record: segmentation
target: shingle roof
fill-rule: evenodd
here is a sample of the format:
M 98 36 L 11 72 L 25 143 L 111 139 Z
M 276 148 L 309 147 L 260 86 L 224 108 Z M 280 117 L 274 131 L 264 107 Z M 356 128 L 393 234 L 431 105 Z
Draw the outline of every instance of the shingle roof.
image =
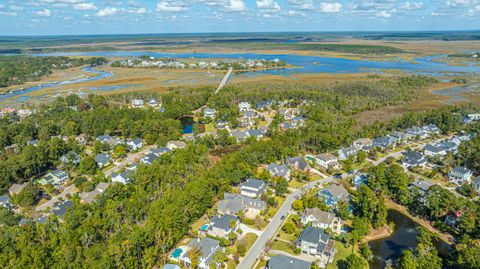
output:
M 331 194 L 336 198 L 341 196 L 345 197 L 349 197 L 350 194 L 348 192 L 342 185 L 333 184 L 324 188 L 322 191 L 327 191 Z
M 268 165 L 267 170 L 274 176 L 278 177 L 282 177 L 286 176 L 289 171 L 288 167 L 287 166 L 283 164 L 272 163 Z
M 227 231 L 231 229 L 230 224 L 232 220 L 236 222 L 240 221 L 239 220 L 239 218 L 235 216 L 227 214 L 223 214 L 225 215 L 218 216 L 214 216 L 211 220 L 212 225 L 213 227 L 221 229 Z
M 311 243 L 322 243 L 326 244 L 330 238 L 330 236 L 329 235 L 325 233 L 323 229 L 310 226 L 309 226 L 304 230 L 303 230 L 299 237 L 298 241 L 303 241 Z
M 265 209 L 266 205 L 264 201 L 257 199 L 246 197 L 238 194 L 224 193 L 224 199 L 219 202 L 218 207 L 219 212 L 236 214 L 238 212 L 247 208 L 253 208 L 261 210 Z
M 307 208 L 304 212 L 302 216 L 313 216 L 316 220 L 316 221 L 320 223 L 324 223 L 329 225 L 332 224 L 335 218 L 335 215 L 332 213 L 323 211 L 317 208 Z
M 414 182 L 410 185 L 420 188 L 423 191 L 427 191 L 431 186 L 435 185 L 435 184 L 429 181 L 425 180 L 418 180 Z
M 310 269 L 311 265 L 309 262 L 294 258 L 283 255 L 277 255 L 279 256 L 275 256 L 271 257 L 268 263 L 268 268 L 271 269 Z
M 265 182 L 261 180 L 253 178 L 249 178 L 244 182 L 240 184 L 240 188 L 245 187 L 253 188 L 255 189 L 259 189 L 266 184 L 265 183 Z

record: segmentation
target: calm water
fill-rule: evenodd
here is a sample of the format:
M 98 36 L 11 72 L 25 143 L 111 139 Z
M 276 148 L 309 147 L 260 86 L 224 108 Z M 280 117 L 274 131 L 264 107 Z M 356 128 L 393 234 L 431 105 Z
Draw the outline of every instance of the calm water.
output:
M 86 67 L 81 70 L 89 73 L 97 75 L 96 76 L 83 78 L 72 80 L 56 82 L 44 84 L 39 85 L 23 89 L 24 90 L 15 91 L 0 95 L 0 101 L 5 99 L 23 95 L 37 90 L 65 85 L 68 85 L 82 82 L 93 81 L 103 79 L 111 76 L 112 73 L 96 69 L 92 67 Z M 27 97 L 23 97 L 24 99 Z M 22 99 L 22 97 L 19 98 Z
M 197 58 L 201 59 L 214 58 L 245 59 L 264 59 L 271 60 L 277 58 L 297 67 L 277 70 L 268 70 L 252 72 L 247 72 L 246 75 L 265 74 L 282 75 L 286 75 L 306 73 L 355 73 L 369 71 L 378 71 L 386 69 L 391 70 L 400 70 L 422 74 L 437 75 L 443 73 L 461 73 L 480 74 L 480 66 L 451 66 L 445 63 L 432 61 L 440 57 L 444 57 L 446 55 L 438 55 L 414 59 L 418 63 L 413 63 L 400 59 L 397 61 L 383 61 L 353 60 L 341 58 L 314 56 L 308 56 L 289 54 L 267 54 L 245 53 L 228 54 L 216 53 L 173 53 L 159 52 L 137 51 L 102 51 L 98 52 L 80 52 L 76 53 L 66 52 L 34 54 L 36 56 L 92 56 L 115 57 L 129 57 L 150 56 L 158 58 L 167 57 L 183 59 L 188 58 Z
M 400 256 L 403 251 L 410 248 L 414 248 L 417 244 L 416 238 L 419 233 L 417 230 L 418 225 L 410 219 L 401 213 L 395 210 L 389 210 L 388 215 L 388 222 L 395 222 L 395 232 L 388 237 L 369 242 L 369 245 L 375 258 L 370 264 L 370 269 L 383 269 L 389 260 L 394 261 Z M 440 242 L 435 242 L 440 252 L 447 250 L 448 246 L 447 244 Z

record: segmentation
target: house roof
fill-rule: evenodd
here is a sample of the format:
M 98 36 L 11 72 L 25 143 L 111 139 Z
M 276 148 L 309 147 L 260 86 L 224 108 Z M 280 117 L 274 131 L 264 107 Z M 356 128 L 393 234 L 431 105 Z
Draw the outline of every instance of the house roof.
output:
M 432 186 L 436 184 L 426 180 L 418 180 L 414 182 L 410 185 L 413 186 L 418 187 L 420 189 L 425 192 L 426 191 Z
M 110 185 L 109 183 L 104 182 L 100 182 L 96 187 L 96 189 L 102 192 L 106 190 Z
M 405 155 L 405 159 L 409 162 L 418 162 L 425 158 L 424 157 L 420 152 L 412 151 L 407 151 Z
M 26 185 L 28 183 L 24 183 L 22 184 L 13 184 L 9 189 L 9 193 L 12 194 L 17 194 L 21 192 Z
M 283 255 L 277 255 L 279 256 L 275 256 L 271 257 L 268 263 L 268 268 L 271 269 L 310 269 L 312 263 L 298 259 Z
M 73 203 L 70 201 L 68 200 L 63 202 L 58 205 L 51 211 L 52 213 L 53 214 L 57 216 L 62 216 L 66 214 L 67 209 L 73 207 Z
M 257 209 L 262 210 L 266 208 L 266 203 L 259 199 L 252 198 L 246 197 L 238 194 L 224 193 L 224 199 L 218 203 L 218 212 L 225 212 L 236 213 L 247 208 L 253 208 Z
M 346 189 L 341 185 L 336 184 L 332 184 L 324 188 L 321 192 L 325 192 L 323 191 L 329 192 L 332 196 L 336 198 L 341 196 L 345 197 L 345 198 L 350 196 L 350 195 Z
M 167 153 L 171 152 L 171 150 L 170 149 L 166 147 L 161 147 L 163 148 L 154 148 L 150 149 L 150 154 L 153 154 L 159 156 L 164 154 Z
M 286 163 L 292 166 L 295 165 L 297 165 L 299 169 L 303 170 L 307 168 L 308 166 L 308 164 L 303 157 L 304 156 L 299 156 L 297 157 L 287 158 Z
M 205 264 L 209 264 L 214 252 L 219 248 L 219 241 L 206 237 L 205 238 L 199 239 L 198 238 L 194 239 L 189 242 L 189 247 L 192 248 L 196 247 L 199 248 L 201 257 L 205 258 L 206 260 Z
M 227 231 L 231 229 L 230 224 L 232 220 L 236 222 L 235 223 L 239 221 L 239 218 L 235 216 L 227 214 L 223 214 L 225 215 L 218 216 L 214 216 L 211 220 L 212 225 L 213 227 Z
M 325 233 L 323 229 L 310 226 L 309 226 L 304 230 L 303 230 L 299 237 L 298 241 L 303 241 L 311 243 L 322 243 L 326 244 L 330 238 L 330 236 L 329 235 Z
M 458 166 L 454 168 L 451 172 L 452 174 L 463 175 L 470 173 L 471 173 L 471 170 L 470 170 L 464 167 Z
M 263 136 L 263 132 L 257 129 L 251 129 L 247 131 L 250 136 L 256 136 L 258 137 Z
M 330 161 L 334 161 L 337 160 L 337 157 L 331 154 L 327 153 L 323 153 L 318 155 L 315 157 L 321 160 L 326 162 Z
M 284 164 L 282 164 L 272 163 L 268 165 L 267 170 L 274 176 L 278 177 L 282 177 L 287 175 L 289 171 L 288 167 Z
M 107 154 L 101 153 L 96 155 L 95 160 L 97 163 L 101 163 L 104 164 L 109 162 L 110 160 L 110 156 Z
M 434 152 L 432 153 L 437 153 L 441 152 L 445 150 L 445 147 L 443 145 L 439 144 L 427 144 L 424 148 L 425 151 Z
M 249 178 L 244 182 L 240 184 L 240 188 L 245 187 L 256 189 L 259 189 L 265 186 L 265 182 L 261 180 L 253 178 Z
M 333 223 L 335 218 L 335 215 L 332 213 L 320 210 L 321 209 L 314 207 L 316 208 L 307 208 L 302 215 L 302 217 L 313 216 L 316 220 L 316 221 L 320 223 L 324 223 L 329 225 Z
M 0 204 L 10 203 L 10 198 L 9 196 L 5 194 L 6 195 L 1 195 L 0 198 Z
M 152 162 L 159 158 L 159 156 L 153 153 L 149 153 L 149 154 L 144 155 L 141 160 L 143 162 L 148 164 L 149 163 L 154 163 Z

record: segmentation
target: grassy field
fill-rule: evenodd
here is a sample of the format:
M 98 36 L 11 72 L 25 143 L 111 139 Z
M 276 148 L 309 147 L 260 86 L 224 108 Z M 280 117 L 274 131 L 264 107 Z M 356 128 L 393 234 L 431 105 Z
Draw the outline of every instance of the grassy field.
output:
M 339 260 L 343 260 L 347 257 L 352 254 L 352 251 L 358 254 L 358 249 L 355 247 L 354 249 L 351 245 L 347 247 L 343 244 L 339 242 L 336 241 L 335 243 L 335 247 L 337 251 L 334 258 L 333 262 L 327 266 L 327 269 L 339 269 L 337 263 Z
M 276 240 L 278 241 L 274 241 L 271 248 L 275 250 L 278 250 L 286 252 L 293 255 L 298 255 L 296 254 L 295 254 L 293 245 L 292 244 L 281 240 Z

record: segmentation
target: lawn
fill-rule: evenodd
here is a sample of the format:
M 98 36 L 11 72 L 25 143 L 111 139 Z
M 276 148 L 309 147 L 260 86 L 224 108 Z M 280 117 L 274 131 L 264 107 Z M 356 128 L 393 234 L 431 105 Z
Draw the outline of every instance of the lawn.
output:
M 233 269 L 237 267 L 237 263 L 232 259 L 228 259 L 227 262 L 227 268 L 229 269 Z
M 274 239 L 274 241 L 271 248 L 275 250 L 278 250 L 286 252 L 293 255 L 298 255 L 294 253 L 293 245 L 284 241 L 279 240 L 275 241 Z
M 232 253 L 230 254 L 237 253 L 237 247 L 240 243 L 245 244 L 247 251 L 247 253 L 250 248 L 255 242 L 258 237 L 256 234 L 251 233 L 247 233 L 242 239 L 236 241 L 236 242 L 233 246 L 227 247 L 226 252 L 227 250 L 227 254 Z
M 215 131 L 215 128 L 214 123 L 207 123 L 209 124 L 205 124 L 205 132 L 211 132 Z
M 256 267 L 254 268 L 257 269 L 261 269 L 266 267 L 267 263 L 267 261 L 259 261 Z
M 300 182 L 295 179 L 294 179 L 292 180 L 291 180 L 288 184 L 290 188 L 292 188 L 296 189 L 301 187 L 307 183 L 307 181 Z
M 286 198 L 284 197 L 275 196 L 275 199 L 277 203 L 277 207 L 270 207 L 265 215 L 265 219 L 269 219 L 273 217 L 282 205 L 284 202 Z
M 338 269 L 337 263 L 339 260 L 343 260 L 351 254 L 352 254 L 352 246 L 350 245 L 347 247 L 346 247 L 341 243 L 337 241 L 335 241 L 335 248 L 337 251 L 335 255 L 334 259 L 332 263 L 327 265 L 327 269 Z M 358 255 L 358 250 L 356 246 L 355 249 L 355 251 Z

